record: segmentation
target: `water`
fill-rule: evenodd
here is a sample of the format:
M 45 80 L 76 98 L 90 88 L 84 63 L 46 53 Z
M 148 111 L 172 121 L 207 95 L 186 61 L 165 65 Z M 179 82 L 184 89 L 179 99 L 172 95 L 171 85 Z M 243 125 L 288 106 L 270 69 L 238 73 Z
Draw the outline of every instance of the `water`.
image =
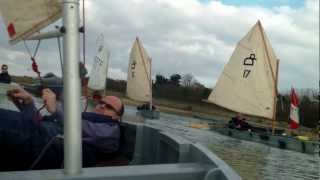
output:
M 245 180 L 320 180 L 320 159 L 317 154 L 312 155 L 274 148 L 261 144 L 239 140 L 232 138 L 207 130 L 196 129 L 188 127 L 191 122 L 201 122 L 202 120 L 194 118 L 184 117 L 165 113 L 161 113 L 161 116 L 159 120 L 146 120 L 145 123 L 175 134 L 181 135 L 194 142 L 198 142 L 205 145 L 234 169 Z M 0 86 L 0 108 L 13 109 L 14 105 L 6 98 L 5 93 L 2 92 Z M 136 111 L 134 107 L 126 107 L 126 115 L 129 117 L 135 117 Z M 42 102 L 40 99 L 35 99 L 38 107 L 40 107 Z
M 270 147 L 262 144 L 240 140 L 221 135 L 213 131 L 189 128 L 190 122 L 201 122 L 202 120 L 194 118 L 177 116 L 178 115 L 172 115 L 165 113 L 161 113 L 161 116 L 159 120 L 146 120 L 145 123 L 182 136 L 194 142 L 199 142 L 205 145 L 234 169 L 245 180 L 320 180 L 320 158 L 318 154 L 311 155 L 297 152 Z M 126 113 L 134 115 L 136 111 L 131 107 L 126 108 Z

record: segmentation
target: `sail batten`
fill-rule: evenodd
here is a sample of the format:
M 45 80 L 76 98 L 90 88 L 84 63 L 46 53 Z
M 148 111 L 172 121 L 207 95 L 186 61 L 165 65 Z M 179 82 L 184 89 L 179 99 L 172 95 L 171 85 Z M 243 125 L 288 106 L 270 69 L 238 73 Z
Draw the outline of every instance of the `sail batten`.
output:
M 35 33 L 46 27 L 62 17 L 62 5 L 61 0 L 30 0 L 26 1 L 16 0 L 10 0 L 6 1 L 0 1 L 0 11 L 3 19 L 6 25 L 11 44 L 15 44 L 21 40 L 26 39 Z
M 150 58 L 137 37 L 131 49 L 129 64 L 128 68 L 127 85 L 127 90 L 126 88 L 127 96 L 132 99 L 143 102 L 149 102 L 152 100 L 151 89 L 150 77 L 151 65 Z
M 269 41 L 259 21 L 253 26 L 253 27 L 240 41 L 237 45 L 229 61 L 225 66 L 223 71 L 211 93 L 209 96 L 208 101 L 231 110 L 245 114 L 263 117 L 270 119 L 274 119 L 276 89 L 277 65 L 277 59 Z

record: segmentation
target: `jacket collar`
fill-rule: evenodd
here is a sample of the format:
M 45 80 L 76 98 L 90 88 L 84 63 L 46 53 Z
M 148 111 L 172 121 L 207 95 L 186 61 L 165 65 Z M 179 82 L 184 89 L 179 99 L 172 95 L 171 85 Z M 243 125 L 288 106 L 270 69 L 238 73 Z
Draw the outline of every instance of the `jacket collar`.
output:
M 117 124 L 120 122 L 111 118 L 113 117 L 109 116 L 103 115 L 91 112 L 83 112 L 82 115 L 82 119 L 87 120 L 94 123 L 112 123 Z

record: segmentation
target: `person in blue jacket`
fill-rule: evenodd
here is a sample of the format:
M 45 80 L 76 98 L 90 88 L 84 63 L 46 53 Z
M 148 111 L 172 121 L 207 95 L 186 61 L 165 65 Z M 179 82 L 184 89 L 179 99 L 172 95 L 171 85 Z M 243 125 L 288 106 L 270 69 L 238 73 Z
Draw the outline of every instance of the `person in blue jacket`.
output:
M 60 134 L 63 134 L 63 111 L 57 104 L 56 95 L 49 89 L 42 90 L 42 98 L 46 108 L 50 115 L 45 116 L 41 116 L 38 109 L 36 109 L 32 95 L 22 89 L 14 89 L 7 92 L 8 96 L 18 108 L 20 112 L 8 110 L 0 109 L 0 170 L 4 171 L 11 170 L 40 169 L 60 168 L 63 163 L 63 142 L 58 138 Z M 120 144 L 120 127 L 119 123 L 124 112 L 124 107 L 122 101 L 118 98 L 114 96 L 105 96 L 99 102 L 92 112 L 82 112 L 82 130 L 83 152 L 83 160 L 84 166 L 93 166 L 97 159 L 95 155 L 100 153 L 107 154 L 111 154 L 117 152 Z

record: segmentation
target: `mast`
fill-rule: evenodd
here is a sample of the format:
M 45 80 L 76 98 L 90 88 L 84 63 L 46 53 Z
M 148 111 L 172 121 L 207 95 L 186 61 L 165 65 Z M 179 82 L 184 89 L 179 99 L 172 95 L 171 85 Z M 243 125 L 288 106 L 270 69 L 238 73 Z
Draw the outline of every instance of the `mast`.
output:
M 276 115 L 277 105 L 277 96 L 278 92 L 277 91 L 277 87 L 276 89 L 278 82 L 278 77 L 279 61 L 281 60 L 277 59 L 277 63 L 276 74 L 275 85 L 275 89 L 274 104 L 273 116 L 272 125 L 272 133 L 274 136 L 275 130 Z
M 82 147 L 81 136 L 80 95 L 80 91 L 79 62 L 80 57 L 79 42 L 80 42 L 79 35 L 79 0 L 63 0 L 63 25 L 65 29 L 65 32 L 63 40 L 63 54 L 64 62 L 63 83 L 64 87 L 63 91 L 64 95 L 64 113 L 65 111 L 64 120 L 64 173 L 68 175 L 73 175 L 77 174 L 81 172 L 82 164 Z
M 150 63 L 149 61 L 150 65 L 150 73 L 149 75 L 148 72 L 147 73 L 148 69 L 146 66 L 146 61 L 143 55 L 142 50 L 138 36 L 136 39 L 138 46 L 140 56 L 143 62 L 143 64 L 144 70 L 147 76 L 147 79 L 149 80 L 150 94 L 151 98 L 150 99 L 150 108 L 152 108 L 152 85 L 151 70 L 151 57 L 150 59 L 147 55 L 147 59 L 149 59 Z M 148 78 L 148 74 L 149 76 Z
M 150 79 L 150 97 L 151 95 L 150 102 L 150 106 L 149 104 L 150 108 L 149 106 L 150 111 L 152 111 L 152 76 L 151 78 L 152 74 L 152 70 L 151 72 L 152 68 L 152 60 L 150 57 L 150 77 L 149 75 Z
M 260 22 L 259 20 L 258 23 L 260 30 L 261 36 L 263 40 L 264 47 L 266 51 L 268 62 L 269 67 L 271 71 L 272 78 L 274 81 L 274 96 L 273 109 L 272 126 L 272 134 L 274 134 L 275 130 L 276 113 L 277 105 L 277 90 L 278 72 L 278 68 L 279 60 L 277 60 L 277 62 L 276 73 L 274 77 L 274 72 L 272 68 L 270 55 L 268 49 L 267 45 L 266 44 L 266 40 L 264 36 L 264 31 Z

